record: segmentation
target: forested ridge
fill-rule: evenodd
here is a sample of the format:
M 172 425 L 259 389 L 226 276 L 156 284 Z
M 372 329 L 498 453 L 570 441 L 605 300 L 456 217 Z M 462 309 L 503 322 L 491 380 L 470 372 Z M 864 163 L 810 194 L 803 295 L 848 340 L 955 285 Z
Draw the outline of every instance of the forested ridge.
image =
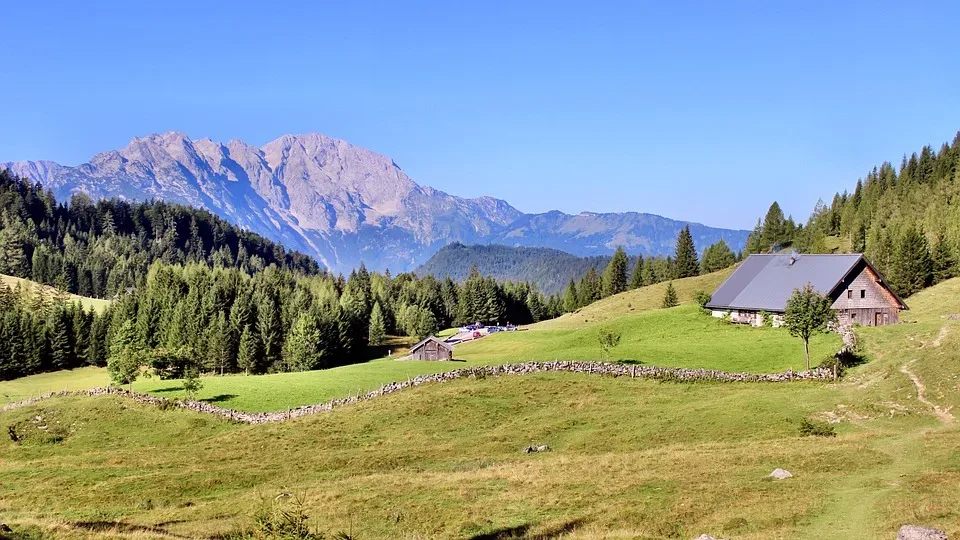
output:
M 547 297 L 526 282 L 499 282 L 474 271 L 461 283 L 410 274 L 370 273 L 362 265 L 346 278 L 321 270 L 313 259 L 230 225 L 205 211 L 159 202 L 134 203 L 112 200 L 93 202 L 80 194 L 65 206 L 39 185 L 0 172 L 0 271 L 54 286 L 63 291 L 115 299 L 103 313 L 85 311 L 77 305 L 0 285 L 0 378 L 7 379 L 39 372 L 89 365 L 107 365 L 115 375 L 121 363 L 152 366 L 162 376 L 179 376 L 189 369 L 220 373 L 238 372 L 257 373 L 325 368 L 369 359 L 389 334 L 422 338 L 452 325 L 470 322 L 525 324 L 556 316 L 563 310 L 558 296 Z
M 581 278 L 590 267 L 603 268 L 610 262 L 611 256 L 580 257 L 557 249 L 536 247 L 514 247 L 496 244 L 482 245 L 465 245 L 461 243 L 453 243 L 440 249 L 426 262 L 415 271 L 419 275 L 432 275 L 440 277 L 450 277 L 456 281 L 461 281 L 467 277 L 473 268 L 477 268 L 481 274 L 500 280 L 513 280 L 533 283 L 542 291 L 549 294 L 562 292 L 569 280 Z
M 759 220 L 748 241 L 746 252 L 751 253 L 793 248 L 805 253 L 825 253 L 833 251 L 827 244 L 830 237 L 840 238 L 841 251 L 864 253 L 888 280 L 896 291 L 905 296 L 958 274 L 957 260 L 960 253 L 960 152 L 960 132 L 951 143 L 943 143 L 938 151 L 927 145 L 918 152 L 904 157 L 898 167 L 886 161 L 856 181 L 853 190 L 835 194 L 829 205 L 819 200 L 805 224 L 796 224 L 791 217 L 785 217 L 778 203 L 774 202 L 763 219 Z
M 237 267 L 253 273 L 272 264 L 307 274 L 315 274 L 321 271 L 315 260 L 299 252 L 288 251 L 282 246 L 253 233 L 243 230 L 204 210 L 158 201 L 133 203 L 112 199 L 94 202 L 85 194 L 75 194 L 69 204 L 58 203 L 52 193 L 40 184 L 13 176 L 0 169 L 0 273 L 25 278 L 83 296 L 108 298 L 140 282 L 154 260 L 174 264 L 198 262 L 219 266 Z

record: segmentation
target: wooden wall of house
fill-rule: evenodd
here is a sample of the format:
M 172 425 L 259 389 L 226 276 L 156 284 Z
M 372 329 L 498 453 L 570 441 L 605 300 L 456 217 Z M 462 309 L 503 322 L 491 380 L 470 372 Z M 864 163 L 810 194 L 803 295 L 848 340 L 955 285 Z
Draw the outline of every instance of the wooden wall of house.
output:
M 411 358 L 419 360 L 452 360 L 452 352 L 448 349 L 431 340 L 426 342 L 422 346 L 411 353 Z
M 863 262 L 859 262 L 860 270 L 838 287 L 832 308 L 837 310 L 839 322 L 843 324 L 859 324 L 865 326 L 869 326 L 898 323 L 899 318 L 900 304 L 894 296 L 885 286 L 880 283 L 880 278 Z

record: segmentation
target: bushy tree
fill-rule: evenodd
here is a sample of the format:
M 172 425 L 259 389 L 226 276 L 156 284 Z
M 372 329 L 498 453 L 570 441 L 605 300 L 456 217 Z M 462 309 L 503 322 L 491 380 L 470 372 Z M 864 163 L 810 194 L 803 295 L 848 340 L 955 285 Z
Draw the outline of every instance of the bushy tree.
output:
M 942 234 L 938 236 L 932 255 L 932 278 L 934 284 L 942 282 L 955 276 L 955 262 L 950 247 Z
M 621 339 L 621 335 L 620 333 L 607 330 L 601 330 L 598 334 L 598 340 L 601 350 L 601 359 L 609 359 L 611 355 L 612 350 L 618 346 Z
M 803 341 L 806 360 L 806 369 L 810 370 L 809 340 L 814 335 L 827 332 L 829 323 L 835 319 L 835 315 L 830 298 L 820 294 L 809 284 L 800 289 L 797 289 L 789 299 L 786 305 L 783 324 L 793 336 L 798 337 Z
M 254 332 L 249 324 L 243 327 L 239 343 L 238 360 L 239 368 L 243 370 L 246 374 L 256 374 L 260 372 L 261 359 L 260 345 L 257 333 Z
M 142 362 L 142 354 L 136 338 L 136 332 L 133 321 L 128 320 L 123 323 L 111 342 L 110 353 L 107 363 L 108 372 L 114 383 L 121 385 L 125 384 L 129 385 L 137 379 Z
M 306 312 L 298 316 L 291 330 L 283 350 L 286 363 L 292 371 L 304 371 L 317 369 L 322 366 L 325 352 L 322 335 L 315 314 Z
M 579 307 L 579 296 L 575 282 L 571 279 L 563 296 L 563 309 L 567 312 L 575 312 Z

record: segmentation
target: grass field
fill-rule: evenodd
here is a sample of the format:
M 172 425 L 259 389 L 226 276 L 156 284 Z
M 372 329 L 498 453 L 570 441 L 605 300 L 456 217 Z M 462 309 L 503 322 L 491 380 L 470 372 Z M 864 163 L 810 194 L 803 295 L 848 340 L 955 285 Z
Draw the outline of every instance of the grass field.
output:
M 661 307 L 668 283 L 665 282 L 632 290 L 600 300 L 569 314 L 533 325 L 533 327 L 542 329 L 551 328 L 577 328 L 648 310 L 657 309 Z M 699 291 L 711 293 L 733 272 L 732 268 L 705 275 L 671 281 L 675 288 L 681 303 L 693 302 L 695 294 Z
M 0 274 L 0 283 L 8 287 L 12 290 L 19 286 L 29 291 L 33 294 L 39 294 L 48 300 L 61 299 L 71 302 L 79 301 L 85 309 L 93 308 L 99 312 L 103 311 L 110 304 L 109 300 L 90 298 L 61 292 L 52 287 L 34 282 L 26 279 Z
M 457 346 L 455 362 L 399 361 L 389 358 L 319 371 L 252 376 L 235 375 L 205 377 L 198 398 L 223 406 L 251 412 L 278 410 L 317 403 L 378 388 L 384 384 L 426 374 L 472 366 L 532 361 L 573 360 L 602 360 L 597 337 L 600 331 L 615 331 L 622 335 L 620 345 L 612 351 L 610 359 L 650 365 L 701 368 L 760 373 L 804 368 L 802 343 L 782 329 L 756 328 L 729 324 L 702 313 L 692 304 L 666 310 L 650 310 L 579 328 L 543 328 L 536 326 L 528 330 L 497 334 Z M 109 384 L 104 369 L 87 368 L 73 372 L 44 374 L 0 383 L 0 399 L 9 402 L 52 390 L 89 388 Z M 184 396 L 181 381 L 142 378 L 133 384 L 134 390 L 175 398 Z M 832 335 L 817 336 L 811 343 L 811 356 L 815 364 L 834 353 L 841 346 L 839 337 Z M 395 358 L 404 352 L 401 348 Z
M 960 535 L 960 429 L 953 416 L 960 408 L 960 322 L 947 317 L 960 312 L 960 278 L 910 297 L 903 325 L 861 330 L 869 361 L 853 369 L 841 383 L 741 384 L 683 384 L 559 374 L 458 381 L 421 387 L 329 413 L 275 425 L 245 426 L 181 410 L 160 411 L 115 397 L 58 399 L 0 414 L 0 426 L 15 426 L 27 435 L 19 443 L 0 439 L 0 519 L 18 528 L 37 526 L 59 537 L 209 537 L 248 523 L 260 500 L 282 492 L 307 493 L 307 511 L 324 532 L 348 531 L 360 538 L 693 538 L 702 533 L 737 539 L 797 538 L 836 539 L 893 538 L 902 523 L 919 523 Z M 800 437 L 798 427 L 807 418 L 833 421 L 837 437 Z M 649 325 L 691 307 L 629 316 L 605 324 Z M 52 444 L 33 422 L 38 418 L 59 430 L 64 440 Z M 775 482 L 766 476 L 776 466 L 792 471 L 794 478 Z M 525 455 L 520 449 L 532 443 L 550 445 L 550 452 Z M 498 342 L 490 337 L 473 345 L 491 347 Z M 569 340 L 590 328 L 566 330 Z M 500 354 L 515 344 L 501 339 Z M 923 386 L 922 400 L 910 374 Z

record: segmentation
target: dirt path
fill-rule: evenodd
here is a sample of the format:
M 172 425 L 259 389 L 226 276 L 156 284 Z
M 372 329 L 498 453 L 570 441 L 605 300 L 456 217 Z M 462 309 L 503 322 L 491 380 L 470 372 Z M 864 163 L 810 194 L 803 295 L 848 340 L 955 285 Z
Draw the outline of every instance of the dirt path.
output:
M 926 388 L 922 381 L 915 374 L 909 370 L 909 366 L 915 361 L 912 361 L 900 367 L 900 371 L 909 377 L 917 388 L 917 397 L 920 402 L 932 408 L 937 417 L 945 424 L 952 423 L 955 419 L 948 409 L 945 409 L 928 400 L 925 395 Z M 946 333 L 941 330 L 941 334 Z
M 936 338 L 932 342 L 933 347 L 939 347 L 941 344 L 943 339 L 948 335 L 950 326 L 946 325 L 943 325 L 940 330 Z

